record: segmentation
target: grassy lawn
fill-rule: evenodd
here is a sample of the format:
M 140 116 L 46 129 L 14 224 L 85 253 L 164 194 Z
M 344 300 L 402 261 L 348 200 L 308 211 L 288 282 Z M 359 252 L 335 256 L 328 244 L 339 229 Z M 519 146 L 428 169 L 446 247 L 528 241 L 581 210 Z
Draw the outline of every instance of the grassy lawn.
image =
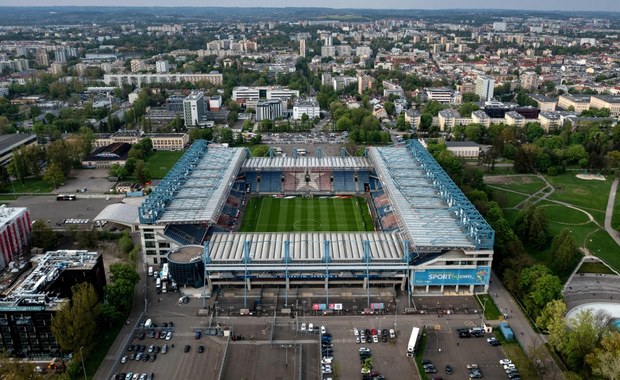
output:
M 551 184 L 556 186 L 556 191 L 548 198 L 555 200 L 566 202 L 581 208 L 587 209 L 587 211 L 596 210 L 603 212 L 603 218 L 600 223 L 604 222 L 604 212 L 606 208 L 611 182 L 610 180 L 601 181 L 593 180 L 583 180 L 578 178 L 573 174 L 566 174 L 558 176 L 548 176 L 547 179 Z
M 493 189 L 493 197 L 503 209 L 512 208 L 523 201 L 528 197 L 526 196 L 514 193 L 508 191 L 504 191 L 497 189 Z
M 616 197 L 612 217 L 612 227 L 615 229 L 620 231 L 620 185 L 616 193 Z
M 605 265 L 601 263 L 595 262 L 584 262 L 580 267 L 577 272 L 578 273 L 588 273 L 611 274 L 616 274 L 611 270 Z
M 560 205 L 552 203 L 540 203 L 540 207 L 542 207 L 549 222 L 555 223 L 568 226 L 590 223 L 588 216 L 583 212 Z
M 417 347 L 415 353 L 415 359 L 420 376 L 420 380 L 427 380 L 429 379 L 428 375 L 424 371 L 422 362 L 424 359 L 424 353 L 427 337 L 427 333 L 425 329 L 421 329 L 421 336 L 419 339 Z M 410 339 L 405 337 L 407 341 Z
M 545 187 L 544 181 L 537 177 L 533 175 L 523 175 L 521 176 L 514 176 L 503 178 L 502 183 L 493 183 L 494 186 L 500 187 L 506 189 L 520 192 L 528 194 L 532 194 Z
M 23 183 L 16 181 L 13 182 L 14 189 L 16 193 L 48 193 L 52 191 L 53 187 L 45 182 L 40 178 L 26 178 Z M 13 188 L 10 185 L 5 189 L 4 194 L 10 194 L 13 192 Z
M 484 315 L 486 320 L 498 320 L 501 314 L 499 310 L 492 299 L 489 295 L 484 294 L 476 297 L 481 307 L 484 307 Z
M 608 265 L 612 266 L 615 270 L 620 271 L 620 248 L 607 232 L 602 229 L 598 229 L 589 236 L 586 242 L 586 247 L 595 255 L 605 261 Z
M 147 165 L 152 178 L 155 179 L 162 179 L 174 165 L 183 155 L 186 152 L 182 151 L 156 151 L 151 154 L 147 159 Z
M 246 209 L 246 213 L 240 231 L 245 232 L 282 232 L 295 231 L 310 232 L 317 231 L 374 231 L 366 202 L 363 198 L 308 198 L 298 197 L 290 198 L 256 197 L 251 199 Z

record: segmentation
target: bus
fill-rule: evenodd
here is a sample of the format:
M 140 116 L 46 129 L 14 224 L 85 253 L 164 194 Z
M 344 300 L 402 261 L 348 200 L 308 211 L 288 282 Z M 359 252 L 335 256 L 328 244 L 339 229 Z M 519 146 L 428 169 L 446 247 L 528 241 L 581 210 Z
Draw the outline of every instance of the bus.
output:
M 407 357 L 414 357 L 417 346 L 418 340 L 419 340 L 420 330 L 418 327 L 413 327 L 411 335 L 408 343 L 407 350 Z
M 168 281 L 169 272 L 169 268 L 168 263 L 164 263 L 163 266 L 161 273 L 161 278 L 163 282 Z
M 76 200 L 76 196 L 74 195 L 67 195 L 59 194 L 61 195 L 57 195 L 57 201 L 72 201 Z

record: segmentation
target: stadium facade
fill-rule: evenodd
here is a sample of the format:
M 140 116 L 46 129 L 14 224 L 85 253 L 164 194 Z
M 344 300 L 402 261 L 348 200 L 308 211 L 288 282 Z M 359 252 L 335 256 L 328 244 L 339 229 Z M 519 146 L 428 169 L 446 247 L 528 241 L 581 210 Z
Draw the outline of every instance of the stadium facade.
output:
M 414 140 L 401 147 L 369 147 L 363 157 L 337 156 L 323 157 L 319 148 L 316 157 L 299 156 L 294 153 L 292 157 L 251 157 L 246 149 L 212 146 L 203 141 L 196 141 L 139 209 L 140 229 L 145 262 L 150 266 L 169 262 L 173 278 L 179 284 L 200 286 L 205 283 L 209 292 L 218 287 L 234 287 L 246 289 L 263 286 L 284 288 L 305 287 L 390 287 L 416 294 L 463 294 L 482 293 L 488 290 L 493 253 L 494 232 L 475 208 L 421 144 Z M 284 196 L 362 196 L 366 198 L 376 228 L 371 232 L 302 232 L 270 233 L 236 233 L 248 197 L 261 195 Z

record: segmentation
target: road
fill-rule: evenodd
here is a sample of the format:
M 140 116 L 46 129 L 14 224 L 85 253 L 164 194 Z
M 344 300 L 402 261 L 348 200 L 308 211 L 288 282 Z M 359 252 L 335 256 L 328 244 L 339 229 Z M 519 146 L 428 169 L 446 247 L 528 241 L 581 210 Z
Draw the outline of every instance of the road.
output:
M 495 303 L 502 313 L 507 314 L 509 317 L 507 321 L 521 345 L 531 359 L 535 360 L 540 359 L 545 367 L 545 379 L 564 379 L 563 374 L 557 364 L 546 350 L 538 350 L 537 348 L 545 345 L 545 340 L 544 336 L 534 331 L 527 319 L 510 294 L 504 287 L 493 272 L 490 280 L 492 281 L 489 287 L 489 292 Z
M 613 228 L 611 224 L 613 213 L 618 184 L 620 179 L 616 178 L 612 184 L 609 195 L 608 200 L 605 217 L 605 221 L 604 223 L 605 229 L 620 247 L 620 234 Z

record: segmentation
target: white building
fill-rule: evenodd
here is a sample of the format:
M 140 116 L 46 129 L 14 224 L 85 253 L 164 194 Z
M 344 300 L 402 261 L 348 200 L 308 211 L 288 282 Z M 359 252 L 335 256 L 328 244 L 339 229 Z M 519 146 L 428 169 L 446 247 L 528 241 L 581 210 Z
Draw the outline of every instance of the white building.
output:
M 291 90 L 285 87 L 269 86 L 257 86 L 255 87 L 234 87 L 232 95 L 232 100 L 237 101 L 243 101 L 247 107 L 254 108 L 258 105 L 259 100 L 263 99 L 270 100 L 274 99 L 276 100 L 287 101 L 292 98 L 299 96 L 299 90 Z
M 204 95 L 201 91 L 193 91 L 189 96 L 184 99 L 183 103 L 184 115 L 185 127 L 190 127 L 202 125 L 205 112 L 205 108 Z
M 320 117 L 320 108 L 318 103 L 315 99 L 312 98 L 304 100 L 297 100 L 294 105 L 293 110 L 293 120 L 301 120 L 303 114 L 305 114 L 311 119 L 315 117 Z
M 168 61 L 162 60 L 156 62 L 156 72 L 159 73 L 168 73 L 169 71 L 169 65 Z
M 479 95 L 481 101 L 492 100 L 494 93 L 494 88 L 495 82 L 492 78 L 484 76 L 478 76 L 476 83 L 476 94 Z
M 114 85 L 120 87 L 124 84 L 136 85 L 136 86 L 141 88 L 142 84 L 161 83 L 175 83 L 188 82 L 192 83 L 207 82 L 216 85 L 221 85 L 223 82 L 223 76 L 221 73 L 214 72 L 206 74 L 199 73 L 197 74 L 108 74 L 104 75 L 104 83 L 107 85 Z
M 424 91 L 424 96 L 427 101 L 436 101 L 440 103 L 447 104 L 462 104 L 462 95 L 457 91 L 447 88 L 426 88 Z

